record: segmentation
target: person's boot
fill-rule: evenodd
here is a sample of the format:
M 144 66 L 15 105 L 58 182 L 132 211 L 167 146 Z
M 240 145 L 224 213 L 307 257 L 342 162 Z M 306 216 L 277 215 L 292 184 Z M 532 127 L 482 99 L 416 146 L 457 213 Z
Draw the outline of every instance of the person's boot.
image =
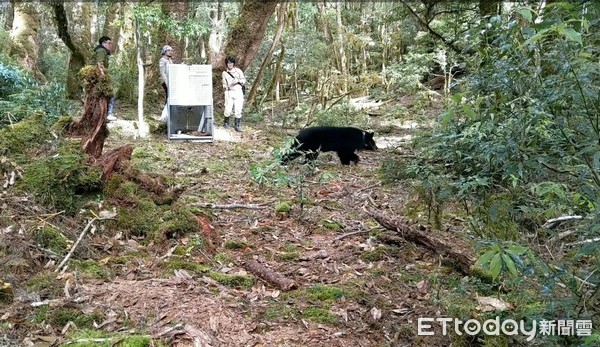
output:
M 224 117 L 224 126 L 226 129 L 230 128 L 230 117 Z
M 235 122 L 234 129 L 239 132 L 242 132 L 241 127 L 241 118 L 235 118 L 234 120 Z

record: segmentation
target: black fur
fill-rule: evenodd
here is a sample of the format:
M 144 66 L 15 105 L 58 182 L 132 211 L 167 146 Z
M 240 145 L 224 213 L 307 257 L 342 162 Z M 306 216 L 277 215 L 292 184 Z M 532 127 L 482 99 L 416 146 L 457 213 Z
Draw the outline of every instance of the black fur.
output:
M 343 165 L 349 165 L 351 162 L 358 163 L 359 157 L 355 152 L 358 150 L 376 150 L 377 147 L 373 138 L 374 132 L 367 132 L 360 129 L 349 127 L 337 127 L 324 126 L 320 127 L 311 127 L 302 129 L 296 137 L 296 141 L 292 147 L 293 152 L 287 155 L 283 159 L 283 164 L 304 154 L 307 160 L 316 160 L 320 152 L 327 152 L 332 151 L 336 152 L 340 160 Z

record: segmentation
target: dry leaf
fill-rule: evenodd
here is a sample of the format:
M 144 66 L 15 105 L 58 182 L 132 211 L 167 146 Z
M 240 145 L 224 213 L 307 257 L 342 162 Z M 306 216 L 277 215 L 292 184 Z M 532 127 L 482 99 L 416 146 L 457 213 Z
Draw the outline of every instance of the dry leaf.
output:
M 477 299 L 479 304 L 478 309 L 483 312 L 498 311 L 505 311 L 512 308 L 511 304 L 500 299 L 493 297 L 482 297 L 478 296 Z
M 382 311 L 381 310 L 376 308 L 377 307 L 373 307 L 370 311 L 371 314 L 374 320 L 378 320 L 380 319 L 382 315 Z

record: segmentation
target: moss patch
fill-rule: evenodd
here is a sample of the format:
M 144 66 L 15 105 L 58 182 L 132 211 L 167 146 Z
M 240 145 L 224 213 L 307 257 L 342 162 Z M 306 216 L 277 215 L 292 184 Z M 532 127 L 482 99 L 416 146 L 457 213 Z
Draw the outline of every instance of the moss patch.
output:
M 247 289 L 251 288 L 254 283 L 254 279 L 252 277 L 243 275 L 230 275 L 212 271 L 208 275 L 210 278 L 223 285 L 234 288 L 240 288 Z

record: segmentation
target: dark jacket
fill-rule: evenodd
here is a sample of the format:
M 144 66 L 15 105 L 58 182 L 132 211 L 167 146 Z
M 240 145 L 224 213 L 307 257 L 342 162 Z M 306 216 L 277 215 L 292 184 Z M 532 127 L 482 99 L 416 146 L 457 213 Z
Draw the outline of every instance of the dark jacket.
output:
M 107 49 L 101 45 L 99 45 L 94 48 L 93 53 L 92 64 L 95 65 L 99 62 L 102 63 L 102 64 L 104 68 L 108 68 L 109 64 L 109 58 L 108 58 L 111 54 L 111 52 Z

